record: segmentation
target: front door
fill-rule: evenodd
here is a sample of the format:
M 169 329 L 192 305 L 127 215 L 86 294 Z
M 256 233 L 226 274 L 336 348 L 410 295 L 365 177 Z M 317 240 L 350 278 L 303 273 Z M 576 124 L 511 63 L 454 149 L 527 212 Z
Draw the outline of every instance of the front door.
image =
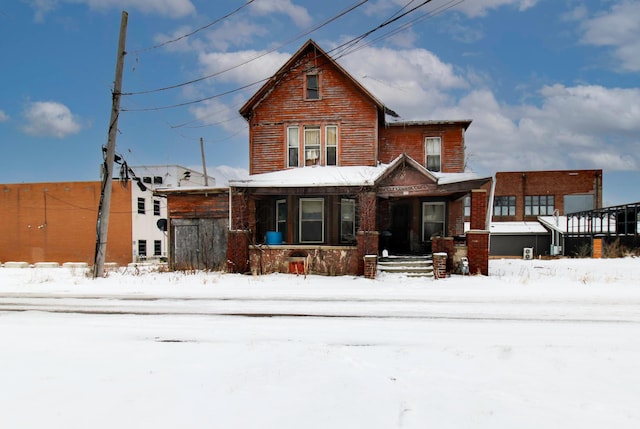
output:
M 410 252 L 410 245 L 409 234 L 411 221 L 410 216 L 410 205 L 407 203 L 397 203 L 392 205 L 391 216 L 391 229 L 390 227 L 391 236 L 389 239 L 389 249 L 392 254 L 406 254 Z

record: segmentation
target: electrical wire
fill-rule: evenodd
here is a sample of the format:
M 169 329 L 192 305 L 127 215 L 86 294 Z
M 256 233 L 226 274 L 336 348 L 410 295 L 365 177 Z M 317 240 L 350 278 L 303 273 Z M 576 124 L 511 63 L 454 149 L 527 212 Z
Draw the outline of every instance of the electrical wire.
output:
M 359 7 L 368 2 L 370 0 L 360 0 L 332 17 L 324 21 L 272 48 L 256 56 L 237 64 L 210 74 L 188 81 L 172 85 L 149 90 L 121 93 L 127 96 L 155 93 L 178 88 L 200 82 L 218 76 L 236 69 L 259 59 L 284 47 L 314 32 L 347 14 Z
M 223 20 L 228 18 L 232 16 L 240 11 L 247 6 L 254 2 L 256 0 L 248 0 L 247 2 L 233 11 L 191 32 L 178 37 L 174 39 L 163 42 L 147 48 L 137 50 L 132 52 L 133 55 L 159 48 L 167 45 L 173 43 L 177 42 L 183 39 L 191 36 L 216 24 Z

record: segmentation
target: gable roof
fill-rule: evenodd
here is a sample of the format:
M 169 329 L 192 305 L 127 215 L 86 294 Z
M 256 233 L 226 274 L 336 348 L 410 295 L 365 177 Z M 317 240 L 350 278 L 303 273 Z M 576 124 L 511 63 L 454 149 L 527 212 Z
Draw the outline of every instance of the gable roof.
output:
M 376 105 L 381 114 L 388 114 L 394 117 L 398 117 L 399 115 L 385 106 L 343 68 L 310 38 L 272 77 L 268 79 L 266 83 L 240 108 L 239 113 L 246 119 L 248 119 L 252 110 L 265 99 L 274 88 L 280 83 L 282 78 L 288 73 L 309 50 L 313 51 L 318 59 L 324 60 L 323 64 L 330 64 L 346 77 L 363 95 Z

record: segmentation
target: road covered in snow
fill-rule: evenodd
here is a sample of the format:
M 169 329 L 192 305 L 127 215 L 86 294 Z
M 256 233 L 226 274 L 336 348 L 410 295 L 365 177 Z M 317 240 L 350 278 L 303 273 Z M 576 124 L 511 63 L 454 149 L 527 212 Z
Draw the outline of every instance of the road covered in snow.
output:
M 174 428 L 231 427 L 324 428 L 328 427 L 407 428 L 541 428 L 635 428 L 640 426 L 640 340 L 640 257 L 615 260 L 490 261 L 491 277 L 452 277 L 438 281 L 385 275 L 371 281 L 364 278 L 274 275 L 254 277 L 216 273 L 158 273 L 127 269 L 93 281 L 78 269 L 0 269 L 0 401 L 4 428 L 91 428 L 134 427 Z

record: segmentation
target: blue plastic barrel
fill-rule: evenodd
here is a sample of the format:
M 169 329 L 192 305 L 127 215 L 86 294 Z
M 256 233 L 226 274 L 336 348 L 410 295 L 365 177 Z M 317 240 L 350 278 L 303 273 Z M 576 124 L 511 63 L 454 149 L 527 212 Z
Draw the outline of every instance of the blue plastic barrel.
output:
M 282 233 L 280 232 L 272 231 L 268 231 L 266 234 L 266 244 L 271 245 L 278 245 L 282 244 Z

